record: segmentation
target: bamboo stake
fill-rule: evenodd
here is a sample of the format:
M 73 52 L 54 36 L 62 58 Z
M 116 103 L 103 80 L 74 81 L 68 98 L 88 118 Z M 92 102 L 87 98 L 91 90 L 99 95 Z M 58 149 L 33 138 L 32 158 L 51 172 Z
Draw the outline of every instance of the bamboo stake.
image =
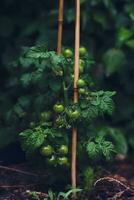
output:
M 63 25 L 63 12 L 64 0 L 59 0 L 59 7 L 58 22 L 58 32 L 57 47 L 57 54 L 61 54 L 62 44 L 62 39 Z
M 75 31 L 75 56 L 74 73 L 74 103 L 77 103 L 78 101 L 78 92 L 77 83 L 79 76 L 79 55 L 80 39 L 80 0 L 76 0 L 76 14 Z M 77 184 L 77 176 L 76 163 L 76 159 L 77 143 L 77 129 L 78 128 L 74 127 L 72 133 L 72 158 L 71 171 L 72 187 L 75 188 L 76 188 Z M 76 194 L 75 193 L 73 197 L 74 199 L 76 198 Z

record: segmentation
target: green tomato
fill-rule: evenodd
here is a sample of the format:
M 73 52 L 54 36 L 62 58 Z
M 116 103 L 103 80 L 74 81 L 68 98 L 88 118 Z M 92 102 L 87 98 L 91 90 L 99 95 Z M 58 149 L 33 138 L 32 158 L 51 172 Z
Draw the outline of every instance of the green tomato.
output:
M 58 150 L 59 153 L 62 154 L 66 154 L 64 155 L 68 154 L 68 146 L 66 145 L 61 145 L 59 149 Z
M 78 87 L 80 88 L 85 86 L 86 84 L 84 80 L 82 79 L 78 79 L 77 84 Z
M 65 124 L 65 120 L 63 118 L 59 117 L 58 117 L 55 122 L 57 126 L 60 126 Z
M 81 75 L 84 71 L 84 67 L 80 65 L 79 66 L 79 71 Z
M 53 106 L 53 110 L 57 113 L 60 113 L 64 111 L 64 106 L 61 104 L 56 104 Z
M 48 146 L 43 146 L 40 151 L 41 155 L 45 156 L 49 156 L 53 154 L 54 150 L 52 146 L 50 145 L 46 145 Z
M 52 115 L 53 114 L 49 111 L 45 111 L 43 112 L 42 112 L 40 117 L 41 119 L 41 120 L 45 121 L 49 121 L 51 119 Z
M 68 158 L 66 157 L 59 157 L 58 160 L 58 164 L 61 166 L 68 165 Z
M 87 53 L 87 49 L 84 47 L 80 47 L 79 50 L 80 56 L 85 56 Z
M 73 53 L 71 49 L 65 49 L 63 53 L 63 55 L 67 58 L 72 58 L 73 57 Z
M 69 118 L 74 119 L 78 119 L 80 116 L 80 111 L 78 110 L 74 110 L 76 111 L 69 110 L 67 113 L 69 117 Z
M 81 87 L 78 91 L 79 94 L 86 94 L 86 89 L 82 88 Z
M 57 164 L 57 160 L 55 156 L 53 155 L 49 158 L 47 158 L 46 162 L 47 160 L 47 164 L 52 165 L 56 165 Z

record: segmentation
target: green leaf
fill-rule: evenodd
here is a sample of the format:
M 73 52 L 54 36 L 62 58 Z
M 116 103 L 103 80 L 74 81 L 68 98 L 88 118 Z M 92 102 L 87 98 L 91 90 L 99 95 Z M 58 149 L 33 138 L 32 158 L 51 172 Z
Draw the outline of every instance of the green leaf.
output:
M 122 132 L 118 129 L 111 129 L 110 132 L 110 134 L 113 140 L 113 142 L 115 146 L 117 152 L 124 155 L 127 155 L 128 150 L 128 146 L 125 138 Z
M 22 146 L 24 150 L 28 152 L 32 152 L 34 151 L 42 145 L 44 141 L 45 137 L 44 131 L 41 127 L 37 127 L 34 129 L 28 129 L 20 133 L 20 135 L 22 139 Z
M 130 39 L 132 40 L 128 40 L 125 44 L 130 48 L 134 49 L 134 39 Z
M 117 40 L 120 44 L 124 44 L 124 42 L 125 42 L 133 35 L 133 31 L 127 28 L 123 27 L 122 27 L 118 30 L 117 35 Z
M 89 142 L 87 145 L 86 149 L 90 159 L 90 156 L 92 158 L 96 158 L 97 157 L 99 152 L 98 151 L 96 144 L 93 142 Z
M 124 134 L 120 129 L 108 127 L 103 127 L 103 128 L 99 130 L 98 135 L 102 135 L 101 136 L 106 138 L 110 140 L 114 145 L 116 152 L 120 154 L 127 155 L 128 149 L 128 147 L 126 139 L 124 136 Z
M 28 73 L 26 73 L 22 75 L 20 79 L 20 80 L 24 87 L 26 87 L 30 85 L 32 78 L 32 74 Z
M 115 149 L 114 145 L 110 142 L 108 141 L 104 141 L 101 145 L 101 149 L 104 156 L 107 160 L 110 160 L 112 158 L 112 154 L 115 153 Z
M 125 61 L 125 55 L 123 51 L 119 49 L 109 49 L 103 56 L 103 61 L 105 68 L 105 74 L 108 76 L 112 75 L 113 73 L 118 72 L 123 65 L 124 65 Z

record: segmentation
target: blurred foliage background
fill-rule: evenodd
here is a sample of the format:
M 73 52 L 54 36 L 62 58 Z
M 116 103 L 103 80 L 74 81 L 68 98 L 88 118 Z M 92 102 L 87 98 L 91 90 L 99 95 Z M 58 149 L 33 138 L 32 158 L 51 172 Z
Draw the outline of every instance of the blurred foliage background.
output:
M 94 58 L 96 63 L 94 72 L 101 88 L 118 91 L 115 100 L 115 111 L 113 116 L 107 120 L 110 126 L 119 128 L 124 135 L 131 151 L 134 146 L 134 74 L 134 2 L 128 0 L 81 0 L 81 44 L 86 47 Z M 22 119 L 23 113 L 22 107 L 29 103 L 23 97 L 18 105 L 18 99 L 21 94 L 21 90 L 17 86 L 17 72 L 10 63 L 17 58 L 23 46 L 44 45 L 48 46 L 51 49 L 56 49 L 57 39 L 57 27 L 58 5 L 58 0 L 54 1 L 50 0 L 49 1 L 39 0 L 38 1 L 32 0 L 21 1 L 13 0 L 6 0 L 1 2 L 0 11 L 0 76 L 0 148 L 2 148 L 8 144 L 17 140 L 17 135 L 25 126 Z M 75 12 L 74 1 L 71 0 L 65 1 L 64 16 L 64 28 L 63 45 L 65 46 L 74 47 L 74 28 Z

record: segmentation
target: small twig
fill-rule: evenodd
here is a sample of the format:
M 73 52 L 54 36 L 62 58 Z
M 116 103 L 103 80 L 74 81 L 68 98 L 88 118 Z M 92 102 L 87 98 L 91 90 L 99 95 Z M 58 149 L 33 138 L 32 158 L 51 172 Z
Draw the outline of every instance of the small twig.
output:
M 11 171 L 23 174 L 31 176 L 37 176 L 35 177 L 39 176 L 36 174 L 24 171 L 13 168 L 2 166 L 0 166 L 0 169 Z
M 94 184 L 95 187 L 99 182 L 105 181 L 114 182 L 115 182 L 124 187 L 125 189 L 130 190 L 132 189 L 120 181 L 114 178 L 110 177 L 103 177 L 105 178 L 101 178 L 97 180 Z
M 36 184 L 31 184 L 29 185 L 0 185 L 0 188 L 25 188 L 30 186 L 34 186 Z
M 107 200 L 116 200 L 122 196 L 126 190 L 122 190 L 124 191 L 121 191 L 117 193 L 112 197 Z

